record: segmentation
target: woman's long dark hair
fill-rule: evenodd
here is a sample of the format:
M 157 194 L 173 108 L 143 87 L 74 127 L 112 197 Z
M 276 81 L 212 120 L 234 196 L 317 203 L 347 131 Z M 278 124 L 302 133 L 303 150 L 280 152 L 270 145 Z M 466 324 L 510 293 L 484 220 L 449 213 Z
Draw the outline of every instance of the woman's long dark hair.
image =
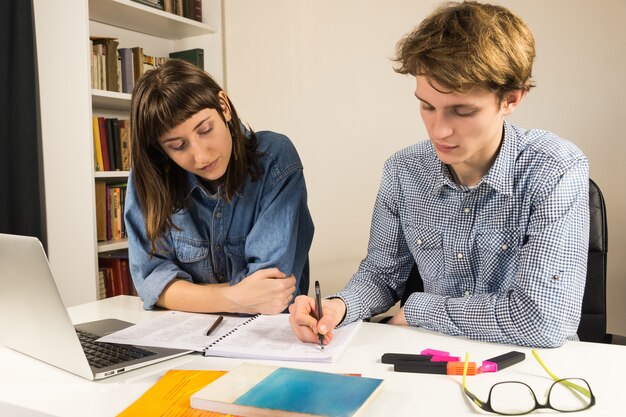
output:
M 134 186 L 144 216 L 147 236 L 152 246 L 152 253 L 156 253 L 156 242 L 172 225 L 171 215 L 183 208 L 189 191 L 187 172 L 168 158 L 158 142 L 158 138 L 204 109 L 215 109 L 228 127 L 232 138 L 232 152 L 228 166 L 221 183 L 221 196 L 229 201 L 243 186 L 249 174 L 254 181 L 261 175 L 262 170 L 259 164 L 260 155 L 257 150 L 257 138 L 251 129 L 246 137 L 234 106 L 228 98 L 226 103 L 232 116 L 230 121 L 226 122 L 218 94 L 223 90 L 206 72 L 183 60 L 173 59 L 153 70 L 146 72 L 137 82 L 132 95 L 130 120 L 131 128 L 131 155 Z

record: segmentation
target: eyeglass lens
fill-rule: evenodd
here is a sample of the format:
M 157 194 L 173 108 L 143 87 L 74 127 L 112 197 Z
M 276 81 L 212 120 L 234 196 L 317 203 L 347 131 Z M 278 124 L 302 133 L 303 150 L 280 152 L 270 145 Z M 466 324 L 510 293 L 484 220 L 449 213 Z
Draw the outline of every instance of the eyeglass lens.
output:
M 536 404 L 535 396 L 533 392 L 527 385 L 517 382 L 512 381 L 495 384 L 492 388 L 489 399 L 492 408 L 494 412 L 505 414 L 521 414 L 526 413 L 534 409 Z
M 590 396 L 585 395 L 578 390 L 572 388 L 571 384 L 584 388 L 590 393 L 590 388 L 585 380 L 576 378 L 571 378 L 556 382 L 551 388 L 549 395 L 549 401 L 552 408 L 561 411 L 575 411 L 584 409 L 590 406 L 591 400 Z
M 489 400 L 492 409 L 495 413 L 514 415 L 527 413 L 535 409 L 537 402 L 535 395 L 528 385 L 519 382 L 509 381 L 496 384 L 491 389 Z M 572 388 L 572 383 L 589 391 L 590 387 L 584 379 L 571 378 L 555 382 L 550 389 L 548 396 L 548 403 L 551 408 L 560 411 L 576 411 L 585 409 L 589 407 L 592 399 L 576 389 Z

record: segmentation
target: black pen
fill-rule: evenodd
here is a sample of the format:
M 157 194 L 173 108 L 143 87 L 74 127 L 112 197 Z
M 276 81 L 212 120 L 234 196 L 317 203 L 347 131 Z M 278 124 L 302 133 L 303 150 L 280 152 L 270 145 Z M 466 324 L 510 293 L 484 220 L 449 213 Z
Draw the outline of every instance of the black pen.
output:
M 323 314 L 322 309 L 321 294 L 319 282 L 316 279 L 315 284 L 316 306 L 318 324 L 321 317 L 322 319 Z M 320 342 L 320 345 L 321 349 L 324 349 L 324 335 L 320 334 L 318 334 Z
M 211 326 L 206 333 L 206 336 L 209 336 L 218 326 L 222 321 L 224 318 L 223 316 L 219 316 L 216 320 Z

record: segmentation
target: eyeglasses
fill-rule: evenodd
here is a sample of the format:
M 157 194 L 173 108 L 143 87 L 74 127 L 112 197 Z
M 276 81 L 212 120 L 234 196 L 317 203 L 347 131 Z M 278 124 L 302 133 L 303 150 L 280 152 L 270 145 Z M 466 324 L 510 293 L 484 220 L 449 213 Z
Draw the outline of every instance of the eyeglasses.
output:
M 536 351 L 532 349 L 532 354 L 542 367 L 554 380 L 548 391 L 546 404 L 540 404 L 537 400 L 535 393 L 527 384 L 517 381 L 508 381 L 497 383 L 491 387 L 487 401 L 483 402 L 467 389 L 466 379 L 469 357 L 466 353 L 462 383 L 465 394 L 479 407 L 483 410 L 503 415 L 520 415 L 529 413 L 537 409 L 546 408 L 553 409 L 560 412 L 573 412 L 583 410 L 595 405 L 595 398 L 587 381 L 580 378 L 569 378 L 561 379 L 554 375 L 543 362 Z

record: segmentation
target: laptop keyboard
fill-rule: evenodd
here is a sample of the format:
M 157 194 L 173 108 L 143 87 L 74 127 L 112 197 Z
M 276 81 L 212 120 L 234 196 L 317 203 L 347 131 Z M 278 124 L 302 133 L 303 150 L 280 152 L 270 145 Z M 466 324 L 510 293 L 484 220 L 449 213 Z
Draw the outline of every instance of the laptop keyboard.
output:
M 115 365 L 124 362 L 155 355 L 155 352 L 148 351 L 134 346 L 105 343 L 97 343 L 95 342 L 100 336 L 80 330 L 76 330 L 80 341 L 89 363 L 92 367 L 99 368 L 103 368 Z

